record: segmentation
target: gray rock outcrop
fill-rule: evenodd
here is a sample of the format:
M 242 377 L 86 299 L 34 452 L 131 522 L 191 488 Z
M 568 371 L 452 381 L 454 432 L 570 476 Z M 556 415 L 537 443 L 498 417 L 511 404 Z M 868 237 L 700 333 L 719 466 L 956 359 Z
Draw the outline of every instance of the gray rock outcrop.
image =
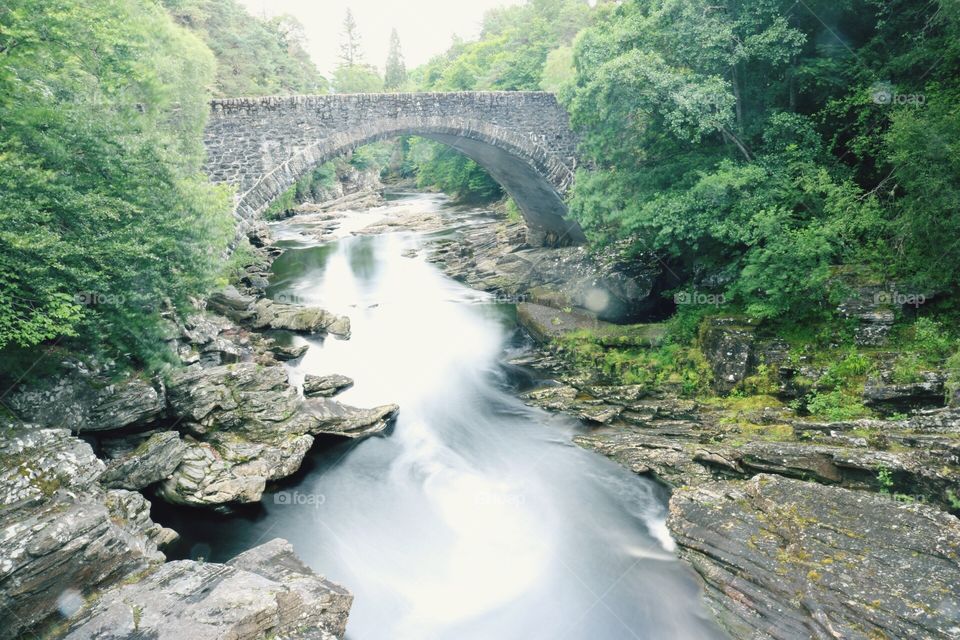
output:
M 703 580 L 708 603 L 720 623 L 733 637 L 786 640 L 801 638 L 956 638 L 960 602 L 960 520 L 929 506 L 899 503 L 884 496 L 762 474 L 744 483 L 718 482 L 676 492 L 670 502 L 669 527 L 679 546 L 679 555 L 689 561 Z
M 212 640 L 226 638 L 234 640 L 258 640 L 263 638 L 324 639 L 342 638 L 353 597 L 343 588 L 316 575 L 296 558 L 290 544 L 281 539 L 275 539 L 240 555 L 225 564 L 178 561 L 165 563 L 133 583 L 118 585 L 101 593 L 72 619 L 63 636 L 64 640 L 139 638 L 162 640 Z
M 5 431 L 0 442 L 0 566 L 0 603 L 5 624 L 0 627 L 0 638 L 16 638 L 57 620 L 59 616 L 72 613 L 83 604 L 83 595 L 163 561 L 164 557 L 157 549 L 157 541 L 169 540 L 170 532 L 149 521 L 149 507 L 144 499 L 102 490 L 97 481 L 104 468 L 88 444 L 70 435 L 69 431 L 32 428 Z
M 4 402 L 23 422 L 49 428 L 66 428 L 75 432 L 105 431 L 146 425 L 162 417 L 165 410 L 164 391 L 162 385 L 133 376 L 116 378 L 103 369 L 92 370 L 79 361 L 67 361 L 62 364 L 60 373 L 47 377 L 43 380 L 22 386 L 5 397 Z

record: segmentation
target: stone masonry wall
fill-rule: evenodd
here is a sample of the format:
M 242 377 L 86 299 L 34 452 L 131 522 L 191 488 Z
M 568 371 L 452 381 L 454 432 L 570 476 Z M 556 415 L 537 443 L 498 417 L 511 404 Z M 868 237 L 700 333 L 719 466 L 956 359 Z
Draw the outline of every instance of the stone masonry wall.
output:
M 443 141 L 464 141 L 464 151 L 485 165 L 503 184 L 517 199 L 523 210 L 538 208 L 537 200 L 557 200 L 543 205 L 537 223 L 549 227 L 553 215 L 562 214 L 557 205 L 572 183 L 576 162 L 577 136 L 570 130 L 567 114 L 552 94 L 543 92 L 458 92 L 446 93 L 359 94 L 223 99 L 211 101 L 211 114 L 204 136 L 208 154 L 206 171 L 214 182 L 233 184 L 238 190 L 237 213 L 247 219 L 255 218 L 276 197 L 317 164 L 370 142 L 402 135 L 418 135 Z M 544 198 L 545 191 L 553 191 L 557 196 Z

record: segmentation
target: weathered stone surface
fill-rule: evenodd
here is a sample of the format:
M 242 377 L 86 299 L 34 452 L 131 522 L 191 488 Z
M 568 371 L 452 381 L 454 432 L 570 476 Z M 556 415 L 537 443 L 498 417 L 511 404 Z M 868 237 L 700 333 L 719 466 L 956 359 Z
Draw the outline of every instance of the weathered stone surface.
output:
M 314 427 L 310 432 L 338 435 L 354 438 L 369 436 L 382 431 L 389 425 L 399 411 L 398 405 L 394 404 L 385 405 L 369 409 L 361 409 L 342 404 L 327 398 L 317 397 L 306 400 L 307 410 L 318 420 L 318 426 Z
M 665 334 L 665 328 L 660 324 L 631 325 L 628 333 L 621 327 L 598 319 L 596 315 L 578 308 L 569 307 L 560 309 L 534 303 L 522 302 L 517 305 L 517 317 L 519 322 L 539 342 L 549 342 L 578 331 L 588 330 L 601 342 L 606 341 L 624 346 L 650 346 L 658 344 Z
M 232 640 L 259 640 L 263 638 L 320 639 L 342 638 L 352 598 L 343 588 L 316 575 L 296 558 L 288 542 L 276 539 L 243 554 L 226 564 L 179 561 L 166 563 L 135 582 L 119 585 L 100 594 L 92 604 L 78 613 L 62 637 L 69 640 L 139 638 L 162 640 L 210 640 L 228 638 Z
M 704 356 L 710 364 L 714 374 L 714 388 L 721 393 L 728 393 L 740 382 L 749 375 L 754 343 L 754 328 L 735 319 L 725 318 L 712 319 L 703 334 L 700 345 Z
M 344 635 L 353 596 L 341 586 L 316 575 L 296 556 L 290 543 L 282 539 L 276 538 L 271 541 L 242 553 L 229 561 L 227 565 L 257 574 L 286 586 L 294 593 L 299 595 L 303 604 L 302 619 L 313 621 L 318 621 L 317 626 L 339 638 Z
M 245 295 L 238 291 L 235 286 L 230 285 L 211 294 L 207 300 L 207 308 L 236 322 L 245 322 L 251 320 L 255 314 L 253 307 L 256 300 L 254 296 Z
M 476 288 L 496 293 L 499 299 L 513 303 L 528 302 L 556 309 L 577 308 L 586 312 L 591 318 L 614 323 L 638 322 L 661 316 L 666 311 L 661 293 L 666 284 L 661 265 L 653 256 L 626 259 L 618 246 L 610 247 L 599 253 L 591 253 L 580 247 L 546 248 L 529 246 L 518 223 L 495 221 L 467 226 L 455 240 L 438 241 L 431 250 L 429 259 L 440 264 L 447 274 Z
M 121 523 L 126 530 L 143 536 L 157 546 L 163 546 L 178 539 L 179 535 L 174 530 L 162 526 L 152 521 L 150 517 L 150 503 L 139 492 L 122 489 L 114 489 L 106 493 L 104 502 L 114 523 Z
M 691 563 L 703 580 L 708 603 L 718 620 L 734 637 L 790 639 L 810 637 L 856 639 L 891 638 L 956 638 L 960 603 L 960 520 L 929 506 L 900 504 L 888 497 L 761 474 L 749 481 L 711 483 L 673 493 L 668 524 L 679 546 L 679 555 Z
M 82 595 L 163 560 L 154 543 L 170 535 L 149 520 L 149 507 L 138 494 L 120 496 L 104 493 L 96 482 L 104 467 L 87 443 L 71 436 L 67 430 L 19 429 L 5 431 L 0 439 L 0 580 L 0 608 L 4 624 L 0 626 L 0 638 L 16 638 L 56 620 L 58 609 L 71 611 L 82 604 Z
M 317 396 L 330 397 L 334 396 L 353 385 L 354 381 L 349 377 L 338 374 L 334 374 L 323 376 L 317 376 L 310 374 L 306 374 L 303 384 L 303 394 L 307 397 L 315 397 Z
M 573 183 L 577 138 L 568 125 L 568 116 L 552 94 L 537 92 L 457 92 L 453 93 L 368 94 L 225 99 L 213 101 L 205 135 L 208 156 L 206 170 L 213 181 L 233 184 L 240 195 L 236 211 L 243 220 L 253 221 L 269 203 L 317 165 L 367 143 L 400 135 L 418 135 L 452 145 L 486 168 L 518 204 L 529 225 L 532 245 L 557 245 L 579 243 L 586 240 L 577 222 L 564 218 L 567 210 L 562 197 Z
M 350 333 L 350 326 L 349 319 L 343 316 L 339 316 L 319 308 L 288 304 L 277 302 L 265 298 L 257 301 L 254 306 L 255 316 L 251 323 L 257 328 L 268 328 L 310 333 L 321 333 L 325 332 L 340 337 L 348 337 Z
M 159 486 L 158 494 L 171 503 L 205 506 L 229 503 L 246 503 L 259 501 L 268 481 L 282 478 L 292 474 L 298 469 L 313 442 L 313 436 L 302 434 L 282 435 L 268 441 L 253 441 L 235 434 L 219 433 L 210 436 L 207 442 L 188 442 L 182 462 L 169 478 Z
M 17 428 L 3 430 L 0 434 L 0 486 L 4 490 L 0 494 L 0 505 L 9 505 L 26 501 L 41 500 L 48 497 L 62 487 L 81 492 L 94 485 L 105 469 L 103 462 L 96 458 L 90 446 L 64 429 Z
M 109 461 L 100 481 L 106 488 L 138 490 L 169 477 L 182 461 L 187 448 L 176 431 L 163 431 L 155 433 L 132 449 Z
M 288 361 L 297 359 L 304 355 L 309 349 L 309 344 L 291 345 L 276 343 L 271 344 L 270 349 L 278 360 L 283 361 Z
M 714 467 L 729 467 L 731 472 L 737 475 L 736 462 L 728 458 L 714 447 L 699 446 L 683 439 L 695 431 L 695 426 L 683 423 L 676 423 L 667 428 L 654 430 L 629 428 L 602 431 L 574 437 L 574 442 L 580 446 L 593 450 L 617 462 L 635 473 L 651 476 L 671 486 L 680 486 L 705 482 L 715 477 Z
M 64 362 L 63 373 L 48 377 L 42 381 L 18 389 L 4 398 L 4 403 L 24 422 L 50 428 L 65 428 L 75 431 L 100 431 L 142 426 L 159 418 L 164 414 L 165 406 L 162 386 L 136 377 L 114 380 L 104 374 L 90 371 L 79 362 Z
M 896 383 L 891 381 L 891 377 L 889 373 L 868 380 L 865 386 L 863 395 L 865 404 L 880 409 L 885 409 L 891 411 L 908 411 L 920 408 L 928 408 L 932 406 L 942 406 L 945 402 L 945 391 L 946 375 L 940 372 L 923 372 L 921 379 L 914 382 L 904 383 Z
M 171 410 L 175 416 L 184 420 L 192 431 L 201 433 L 225 430 L 240 430 L 248 433 L 273 432 L 290 421 L 303 420 L 296 414 L 301 402 L 295 388 L 290 386 L 285 368 L 278 366 L 262 366 L 251 362 L 211 367 L 192 366 L 173 372 L 168 379 L 168 397 Z

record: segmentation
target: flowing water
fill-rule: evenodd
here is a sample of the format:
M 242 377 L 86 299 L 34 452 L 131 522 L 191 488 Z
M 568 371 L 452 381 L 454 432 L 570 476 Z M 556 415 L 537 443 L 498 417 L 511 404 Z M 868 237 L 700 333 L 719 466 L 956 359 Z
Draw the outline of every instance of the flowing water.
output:
M 437 212 L 465 219 L 439 196 L 407 195 L 379 210 L 359 212 L 342 223 L 338 240 L 322 244 L 307 235 L 312 222 L 299 219 L 276 224 L 273 232 L 289 250 L 276 262 L 270 295 L 349 314 L 353 330 L 351 340 L 303 338 L 312 346 L 304 357 L 288 366 L 294 383 L 307 374 L 345 373 L 357 383 L 337 399 L 361 407 L 397 402 L 402 410 L 389 433 L 364 440 L 317 447 L 300 474 L 271 494 L 252 512 L 225 518 L 195 513 L 171 512 L 165 522 L 183 533 L 187 554 L 221 561 L 273 537 L 287 538 L 307 564 L 355 593 L 347 637 L 353 640 L 580 640 L 720 638 L 704 614 L 690 571 L 677 561 L 664 523 L 666 494 L 659 486 L 569 442 L 580 427 L 575 420 L 527 407 L 514 397 L 521 374 L 502 361 L 523 348 L 513 308 L 451 280 L 420 256 L 402 255 L 425 244 L 426 234 L 409 232 L 353 236 L 347 233 L 393 212 Z

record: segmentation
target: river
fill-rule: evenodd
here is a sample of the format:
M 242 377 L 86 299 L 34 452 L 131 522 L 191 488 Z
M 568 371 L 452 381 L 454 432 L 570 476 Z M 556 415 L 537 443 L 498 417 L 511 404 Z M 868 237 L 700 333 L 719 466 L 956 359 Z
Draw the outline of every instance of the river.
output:
M 352 320 L 351 340 L 294 337 L 311 345 L 305 356 L 287 366 L 294 383 L 307 374 L 348 374 L 357 384 L 337 398 L 356 407 L 398 402 L 400 415 L 388 433 L 361 441 L 320 443 L 296 477 L 265 496 L 261 506 L 229 516 L 169 509 L 158 519 L 182 533 L 181 555 L 221 560 L 277 536 L 290 540 L 301 558 L 318 572 L 348 587 L 356 595 L 346 636 L 352 640 L 540 640 L 695 639 L 721 637 L 705 614 L 690 570 L 676 560 L 665 522 L 667 494 L 663 488 L 569 442 L 581 427 L 576 420 L 526 406 L 515 397 L 530 375 L 504 363 L 528 344 L 516 328 L 514 307 L 453 281 L 424 259 L 421 249 L 431 233 L 402 232 L 353 236 L 350 232 L 397 211 L 437 212 L 466 225 L 484 214 L 450 206 L 442 196 L 407 193 L 380 209 L 357 213 L 343 221 L 335 240 L 322 243 L 309 235 L 313 222 L 297 218 L 273 225 L 273 233 L 287 250 L 276 262 L 269 295 L 346 313 Z

